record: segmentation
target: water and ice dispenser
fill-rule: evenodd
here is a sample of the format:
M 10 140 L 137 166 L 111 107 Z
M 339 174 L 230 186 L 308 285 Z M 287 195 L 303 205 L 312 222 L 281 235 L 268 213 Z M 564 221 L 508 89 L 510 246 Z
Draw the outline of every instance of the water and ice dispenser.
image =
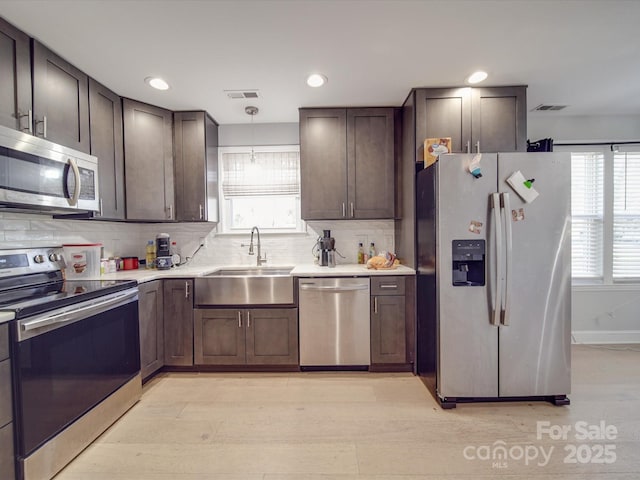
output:
M 485 286 L 485 261 L 486 255 L 485 244 L 485 240 L 452 240 L 452 282 L 454 286 Z

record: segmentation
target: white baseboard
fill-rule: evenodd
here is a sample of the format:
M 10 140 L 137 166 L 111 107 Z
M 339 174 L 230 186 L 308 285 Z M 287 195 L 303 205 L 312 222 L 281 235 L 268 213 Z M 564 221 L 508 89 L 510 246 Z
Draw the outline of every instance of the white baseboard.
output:
M 631 344 L 640 343 L 640 330 L 631 330 L 601 331 L 598 330 L 594 331 L 572 331 L 572 343 L 577 344 Z

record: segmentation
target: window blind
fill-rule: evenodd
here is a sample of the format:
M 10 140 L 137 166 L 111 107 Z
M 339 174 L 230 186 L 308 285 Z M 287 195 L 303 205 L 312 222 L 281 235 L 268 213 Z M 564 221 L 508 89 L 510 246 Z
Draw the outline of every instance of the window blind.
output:
M 581 152 L 572 154 L 572 171 L 571 188 L 572 210 L 572 277 L 577 278 L 599 278 L 603 276 L 604 184 L 603 180 L 604 172 L 604 155 L 600 152 Z
M 614 204 L 613 227 L 613 269 L 612 274 L 614 279 L 635 279 L 640 278 L 640 152 L 615 152 L 614 157 Z
M 300 193 L 300 183 L 299 152 L 255 152 L 253 160 L 249 152 L 242 153 L 222 153 L 222 160 L 223 175 L 222 190 L 225 197 L 277 195 L 295 195 Z

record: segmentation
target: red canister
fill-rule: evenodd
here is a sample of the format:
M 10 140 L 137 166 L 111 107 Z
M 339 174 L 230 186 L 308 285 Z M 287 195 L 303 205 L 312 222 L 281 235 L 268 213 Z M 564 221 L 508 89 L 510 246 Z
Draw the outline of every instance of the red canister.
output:
M 138 269 L 139 265 L 138 258 L 136 257 L 125 257 L 123 258 L 124 262 L 124 270 L 131 270 Z

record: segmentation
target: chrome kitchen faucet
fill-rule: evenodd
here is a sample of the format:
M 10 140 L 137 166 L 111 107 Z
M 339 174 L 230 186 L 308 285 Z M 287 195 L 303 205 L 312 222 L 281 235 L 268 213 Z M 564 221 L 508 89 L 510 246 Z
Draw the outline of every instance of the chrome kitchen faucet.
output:
M 261 248 L 260 233 L 258 227 L 254 226 L 251 230 L 251 235 L 249 247 L 249 252 L 248 250 L 249 255 L 254 255 L 254 251 L 253 246 L 254 230 L 257 234 L 257 258 L 256 264 L 259 268 L 262 264 L 267 262 L 266 253 L 264 257 L 261 256 Z

